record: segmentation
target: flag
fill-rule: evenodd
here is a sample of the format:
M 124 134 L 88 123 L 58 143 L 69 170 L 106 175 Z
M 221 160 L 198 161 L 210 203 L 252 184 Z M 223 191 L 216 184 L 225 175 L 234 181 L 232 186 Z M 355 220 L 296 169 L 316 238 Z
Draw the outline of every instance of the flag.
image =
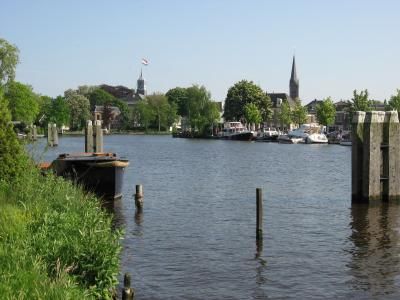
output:
M 147 59 L 142 58 L 142 61 L 141 61 L 143 65 L 148 65 L 149 63 Z

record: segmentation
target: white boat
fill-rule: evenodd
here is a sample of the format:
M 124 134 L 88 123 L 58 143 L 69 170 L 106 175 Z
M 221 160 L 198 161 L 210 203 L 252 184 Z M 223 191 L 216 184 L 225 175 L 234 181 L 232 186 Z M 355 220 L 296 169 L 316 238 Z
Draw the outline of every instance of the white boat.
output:
M 280 134 L 275 128 L 267 127 L 266 127 L 259 131 L 256 138 L 257 141 L 277 141 L 278 137 Z
M 292 137 L 288 135 L 284 134 L 286 135 L 279 135 L 277 139 L 278 142 L 280 143 L 289 144 L 293 144 L 304 143 L 304 138 L 298 137 Z
M 328 143 L 328 140 L 325 134 L 321 133 L 322 129 L 321 126 L 311 123 L 313 124 L 303 124 L 298 128 L 288 132 L 288 136 L 290 137 L 303 138 L 306 143 Z
M 307 144 L 317 143 L 320 144 L 326 144 L 328 143 L 328 139 L 325 134 L 319 133 L 312 133 L 307 136 L 305 140 Z
M 247 129 L 241 122 L 226 122 L 225 121 L 223 130 L 219 133 L 219 138 L 223 139 L 236 140 L 243 140 L 248 141 L 253 140 L 254 137 L 252 132 Z

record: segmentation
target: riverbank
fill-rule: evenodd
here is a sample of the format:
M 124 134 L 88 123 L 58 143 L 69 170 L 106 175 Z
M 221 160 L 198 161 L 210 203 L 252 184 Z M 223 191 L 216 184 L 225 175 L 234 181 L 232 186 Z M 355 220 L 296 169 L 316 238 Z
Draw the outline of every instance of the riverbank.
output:
M 80 188 L 76 188 L 69 182 L 51 175 L 43 177 L 36 169 L 28 170 L 23 176 L 15 179 L 8 183 L 0 181 L 0 294 L 6 299 L 16 298 L 71 299 L 79 299 L 88 297 L 109 298 L 113 295 L 119 271 L 120 233 L 111 231 L 111 218 L 100 208 L 100 204 L 95 197 L 84 193 Z

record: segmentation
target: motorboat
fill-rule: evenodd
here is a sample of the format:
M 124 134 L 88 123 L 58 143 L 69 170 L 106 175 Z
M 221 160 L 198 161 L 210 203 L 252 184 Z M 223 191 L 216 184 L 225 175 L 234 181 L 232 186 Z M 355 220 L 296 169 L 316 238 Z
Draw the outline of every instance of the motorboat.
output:
M 273 141 L 277 141 L 280 134 L 275 128 L 267 127 L 265 127 L 257 134 L 256 141 L 269 142 Z
M 115 153 L 76 153 L 66 154 L 61 154 L 51 163 L 43 163 L 40 165 L 41 169 L 51 169 L 57 176 L 61 176 L 83 186 L 87 190 L 95 193 L 96 195 L 105 199 L 116 199 L 122 197 L 122 187 L 124 170 L 129 164 L 128 160 L 117 157 Z
M 254 137 L 253 133 L 246 128 L 241 122 L 226 122 L 225 121 L 223 130 L 219 133 L 219 138 L 223 139 L 234 140 L 250 141 L 254 139 Z
M 303 138 L 305 142 L 310 144 L 313 143 L 328 143 L 328 140 L 325 134 L 321 133 L 321 128 L 319 125 L 315 124 L 302 124 L 299 128 L 289 131 L 288 134 L 289 137 L 302 138 Z
M 328 139 L 325 134 L 319 133 L 314 133 L 310 134 L 305 138 L 305 142 L 308 144 L 316 143 L 321 144 L 326 144 L 328 143 Z
M 295 144 L 304 143 L 304 138 L 298 137 L 293 137 L 286 134 L 282 135 L 280 135 L 277 137 L 277 141 L 280 143 L 287 144 Z

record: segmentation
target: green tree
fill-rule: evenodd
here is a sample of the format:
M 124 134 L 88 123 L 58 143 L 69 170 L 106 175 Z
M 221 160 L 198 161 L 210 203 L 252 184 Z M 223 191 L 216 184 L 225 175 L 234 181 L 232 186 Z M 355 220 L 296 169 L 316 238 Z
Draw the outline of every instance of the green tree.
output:
M 263 120 L 265 121 L 271 117 L 272 111 L 272 104 L 270 99 L 267 95 L 259 86 L 255 85 L 252 81 L 243 80 L 238 82 L 228 90 L 227 96 L 225 100 L 224 113 L 224 118 L 227 120 L 240 120 L 245 117 L 244 106 L 248 103 L 254 103 L 257 107 L 261 114 Z
M 288 101 L 283 101 L 281 105 L 281 107 L 280 111 L 278 115 L 279 122 L 284 126 L 282 127 L 289 127 L 292 122 L 292 111 Z
M 14 80 L 15 76 L 15 72 L 16 66 L 19 61 L 19 51 L 17 47 L 8 43 L 6 40 L 0 38 L 0 87 L 8 84 Z
M 317 104 L 316 109 L 316 116 L 319 123 L 326 126 L 333 124 L 335 120 L 336 114 L 336 109 L 334 104 L 330 97 L 329 97 L 325 99 L 321 103 Z
M 142 126 L 147 130 L 151 122 L 155 119 L 155 115 L 153 110 L 146 99 L 142 100 L 140 100 L 137 104 L 135 108 L 135 110 L 137 114 L 138 123 Z
M 65 92 L 65 99 L 69 107 L 70 111 L 70 128 L 73 130 L 78 130 L 82 129 L 85 125 L 86 120 L 90 118 L 90 105 L 89 101 L 85 96 L 81 95 L 74 91 L 69 90 Z
M 51 105 L 51 107 L 49 111 L 48 122 L 52 122 L 57 124 L 57 126 L 62 127 L 60 126 L 65 125 L 69 124 L 70 118 L 70 107 L 69 107 L 67 102 L 66 101 L 62 96 L 58 96 L 56 99 L 52 100 Z
M 115 100 L 116 100 L 114 96 L 105 91 L 100 88 L 96 88 L 91 91 L 91 92 L 87 94 L 87 98 L 89 99 L 90 103 L 91 110 L 94 110 L 96 104 L 97 105 L 102 106 L 108 103 L 111 105 L 113 104 Z
M 13 82 L 9 83 L 5 96 L 9 103 L 9 108 L 12 115 L 12 119 L 17 121 L 21 121 L 28 124 L 32 123 L 35 119 L 39 112 L 39 107 L 38 100 L 39 96 L 34 93 L 31 86 L 17 82 Z
M 292 119 L 294 123 L 295 123 L 299 126 L 307 121 L 307 110 L 306 108 L 302 106 L 300 101 L 296 101 L 295 107 L 293 108 L 292 113 Z
M 249 123 L 259 124 L 262 120 L 261 114 L 259 110 L 255 104 L 253 103 L 247 103 L 244 107 L 245 118 L 248 124 Z
M 161 127 L 166 128 L 167 128 L 168 124 L 168 114 L 170 107 L 169 102 L 168 104 L 168 99 L 165 95 L 161 94 L 154 94 L 146 97 L 147 101 L 154 113 L 156 120 L 159 133 L 161 131 Z
M 177 108 L 177 113 L 181 116 L 187 116 L 186 106 L 185 104 L 186 100 L 188 97 L 186 88 L 176 87 L 177 88 L 170 89 L 166 94 L 166 98 L 167 96 L 169 104 L 175 103 Z
M 218 108 L 218 106 L 216 102 L 208 101 L 210 102 L 207 102 L 204 108 L 204 113 L 206 124 L 205 122 L 206 127 L 203 130 L 203 134 L 207 127 L 210 127 L 211 132 L 213 135 L 214 124 L 215 126 L 218 122 L 220 118 L 220 112 Z
M 388 103 L 390 108 L 397 111 L 400 111 L 400 89 L 397 89 L 397 93 L 396 95 L 392 95 Z
M 3 94 L 2 88 L 0 86 L 0 179 L 8 181 L 14 178 L 26 170 L 28 160 L 24 152 L 22 147 L 18 141 L 11 122 L 11 115 L 8 108 L 8 103 Z
M 371 111 L 371 101 L 369 100 L 369 96 L 367 88 L 366 90 L 360 92 L 360 94 L 357 93 L 357 90 L 354 90 L 353 93 L 353 97 L 351 100 L 351 112 L 360 111 Z

